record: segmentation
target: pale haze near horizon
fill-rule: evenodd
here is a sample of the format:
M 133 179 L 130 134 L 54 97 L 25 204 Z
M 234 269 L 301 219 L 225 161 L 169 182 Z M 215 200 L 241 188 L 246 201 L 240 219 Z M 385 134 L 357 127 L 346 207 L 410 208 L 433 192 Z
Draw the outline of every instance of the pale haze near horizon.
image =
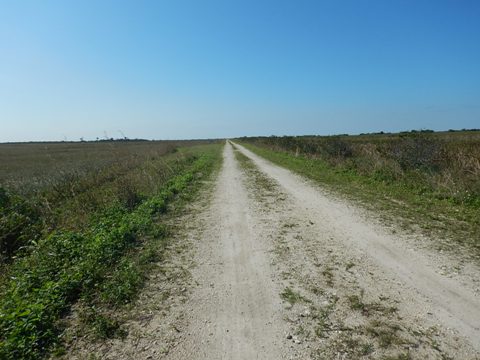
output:
M 107 136 L 151 139 L 220 138 L 250 135 L 287 135 L 351 133 L 421 129 L 480 128 L 480 3 L 473 1 L 297 1 L 211 1 L 139 2 L 51 1 L 0 1 L 0 141 L 77 140 L 81 137 L 90 140 Z

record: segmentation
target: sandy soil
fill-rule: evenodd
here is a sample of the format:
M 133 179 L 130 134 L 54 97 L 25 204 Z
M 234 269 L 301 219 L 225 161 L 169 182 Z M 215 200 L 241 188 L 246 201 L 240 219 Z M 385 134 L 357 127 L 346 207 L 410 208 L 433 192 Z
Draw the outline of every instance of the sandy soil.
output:
M 180 232 L 172 247 L 172 255 L 158 274 L 154 274 L 130 316 L 128 337 L 99 344 L 81 344 L 70 358 L 81 358 L 95 353 L 99 358 L 126 359 L 371 359 L 480 359 L 480 307 L 478 291 L 478 266 L 466 263 L 453 277 L 441 270 L 459 265 L 445 255 L 432 253 L 420 237 L 414 241 L 383 227 L 356 207 L 327 193 L 316 185 L 259 157 L 238 145 L 226 142 L 222 169 L 212 189 L 188 215 L 178 220 Z
M 264 235 L 253 211 L 242 181 L 243 176 L 235 159 L 231 145 L 226 145 L 224 153 L 224 165 L 215 190 L 214 198 L 205 220 L 209 224 L 199 240 L 196 257 L 198 265 L 194 277 L 198 285 L 188 305 L 192 309 L 188 313 L 189 325 L 186 331 L 187 335 L 182 344 L 169 353 L 168 359 L 276 359 L 289 358 L 290 354 L 283 340 L 286 336 L 287 326 L 282 319 L 282 304 L 279 294 L 281 290 L 272 280 L 273 276 L 269 256 L 272 246 Z

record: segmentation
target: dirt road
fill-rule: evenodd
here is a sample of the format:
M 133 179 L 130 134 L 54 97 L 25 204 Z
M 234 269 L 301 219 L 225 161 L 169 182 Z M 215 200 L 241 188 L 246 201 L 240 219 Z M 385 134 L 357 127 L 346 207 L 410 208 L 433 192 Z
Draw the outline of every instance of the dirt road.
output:
M 187 332 L 192 335 L 185 339 L 183 344 L 171 352 L 170 359 L 282 359 L 285 352 L 282 345 L 287 329 L 281 317 L 282 304 L 279 295 L 279 290 L 272 281 L 272 273 L 268 253 L 270 245 L 263 235 L 251 207 L 242 179 L 243 175 L 234 157 L 232 146 L 228 144 L 225 149 L 223 169 L 219 177 L 211 207 L 208 211 L 206 221 L 210 224 L 202 235 L 196 256 L 199 264 L 194 276 L 199 286 L 192 296 L 190 305 L 194 309 L 188 315 L 190 325 Z
M 196 257 L 199 264 L 194 273 L 198 286 L 190 299 L 186 335 L 181 343 L 168 356 L 172 359 L 269 359 L 294 358 L 354 358 L 358 355 L 379 356 L 402 353 L 405 348 L 409 356 L 440 358 L 445 355 L 475 358 L 480 345 L 480 316 L 479 299 L 472 290 L 472 284 L 461 285 L 457 280 L 438 274 L 428 258 L 403 245 L 401 237 L 390 234 L 376 224 L 369 223 L 356 209 L 341 201 L 332 199 L 315 186 L 286 170 L 270 163 L 240 146 L 234 146 L 251 160 L 242 161 L 249 166 L 242 167 L 235 157 L 232 145 L 227 143 L 224 153 L 224 164 L 207 217 L 205 230 L 199 240 Z M 318 316 L 328 317 L 329 324 L 319 336 Z M 385 330 L 379 336 L 372 328 L 372 324 Z M 349 344 L 345 337 L 357 338 L 357 344 Z M 382 339 L 388 335 L 393 339 Z
M 480 359 L 479 266 L 431 250 L 420 237 L 412 239 L 385 227 L 352 204 L 324 191 L 316 185 L 259 157 L 240 146 L 227 142 L 224 151 L 224 163 L 211 191 L 205 194 L 202 206 L 193 206 L 194 210 L 185 217 L 176 220 L 185 233 L 172 242 L 170 261 L 160 264 L 161 274 L 155 274 L 135 307 L 137 314 L 130 316 L 128 337 L 82 350 L 77 358 L 92 352 L 111 359 L 273 359 Z M 455 269 L 455 273 L 444 270 Z

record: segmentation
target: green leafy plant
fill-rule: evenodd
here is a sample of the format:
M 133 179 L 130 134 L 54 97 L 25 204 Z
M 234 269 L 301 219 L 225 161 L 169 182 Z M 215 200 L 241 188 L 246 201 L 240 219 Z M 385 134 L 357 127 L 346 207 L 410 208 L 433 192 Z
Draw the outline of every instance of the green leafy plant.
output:
M 159 237 L 166 233 L 164 227 L 155 224 L 155 217 L 167 210 L 169 203 L 211 171 L 218 156 L 219 147 L 210 151 L 200 151 L 198 156 L 184 157 L 176 167 L 177 170 L 157 193 L 133 207 L 125 203 L 113 202 L 112 205 L 92 214 L 86 228 L 82 231 L 57 230 L 42 238 L 29 254 L 15 262 L 11 269 L 11 279 L 5 283 L 0 300 L 0 359 L 36 359 L 48 353 L 59 340 L 58 334 L 62 331 L 58 320 L 69 311 L 71 305 L 81 299 L 94 306 L 99 299 L 115 306 L 129 302 L 135 295 L 144 278 L 141 270 L 136 265 L 153 258 L 151 253 L 134 261 L 124 256 L 139 249 L 144 239 L 150 236 Z M 92 326 L 100 336 L 110 336 L 120 331 L 117 323 L 103 315 L 99 317 L 86 317 L 92 319 Z

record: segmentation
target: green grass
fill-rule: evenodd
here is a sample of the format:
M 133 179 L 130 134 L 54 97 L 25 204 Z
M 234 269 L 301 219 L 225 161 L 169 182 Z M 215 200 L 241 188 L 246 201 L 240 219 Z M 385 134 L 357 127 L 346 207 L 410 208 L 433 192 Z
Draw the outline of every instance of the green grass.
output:
M 83 313 L 86 320 L 100 337 L 122 335 L 117 320 L 105 316 L 100 309 L 102 304 L 114 307 L 127 303 L 135 297 L 144 280 L 149 263 L 158 260 L 166 232 L 159 222 L 159 217 L 168 210 L 169 205 L 185 193 L 192 192 L 202 179 L 208 177 L 220 160 L 220 144 L 187 150 L 183 157 L 175 159 L 175 173 L 170 171 L 155 193 L 132 205 L 116 201 L 91 213 L 83 228 L 78 230 L 58 229 L 39 237 L 28 253 L 14 262 L 9 270 L 9 279 L 4 281 L 1 291 L 0 306 L 0 359 L 36 359 L 45 355 L 58 344 L 62 317 L 67 314 L 72 305 L 81 299 L 88 309 Z
M 38 239 L 46 234 L 59 229 L 77 231 L 87 226 L 93 214 L 111 207 L 113 203 L 133 209 L 141 202 L 156 193 L 173 175 L 182 170 L 187 159 L 195 155 L 198 142 L 145 142 L 127 142 L 20 144 L 0 144 L 0 266 L 11 261 L 13 257 L 23 256 Z M 181 143 L 184 147 L 176 147 Z
M 299 293 L 295 291 L 289 287 L 288 287 L 284 289 L 284 290 L 280 295 L 280 297 L 291 305 L 293 305 L 299 302 L 310 302 L 309 300 L 304 297 Z
M 413 176 L 405 180 L 387 181 L 373 174 L 363 174 L 352 168 L 341 166 L 337 166 L 322 158 L 293 153 L 279 149 L 274 150 L 270 147 L 265 145 L 253 145 L 243 138 L 241 144 L 250 150 L 274 163 L 287 168 L 299 174 L 311 179 L 332 191 L 343 195 L 350 199 L 360 202 L 363 206 L 380 213 L 387 222 L 395 224 L 400 224 L 406 229 L 415 230 L 418 226 L 424 234 L 436 237 L 445 241 L 438 242 L 438 248 L 455 250 L 460 243 L 471 251 L 470 256 L 480 259 L 480 209 L 477 202 L 459 202 L 447 197 L 439 197 L 437 193 L 422 186 L 421 181 Z

